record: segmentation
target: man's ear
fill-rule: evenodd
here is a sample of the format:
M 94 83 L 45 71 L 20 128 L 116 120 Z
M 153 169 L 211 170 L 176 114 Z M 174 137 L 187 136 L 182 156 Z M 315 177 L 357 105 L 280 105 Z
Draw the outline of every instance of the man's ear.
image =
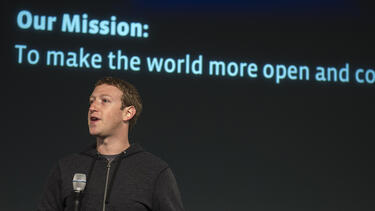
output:
M 133 118 L 133 116 L 136 114 L 136 110 L 134 106 L 127 106 L 129 107 L 125 107 L 123 110 L 122 116 L 123 120 L 124 121 L 128 121 Z

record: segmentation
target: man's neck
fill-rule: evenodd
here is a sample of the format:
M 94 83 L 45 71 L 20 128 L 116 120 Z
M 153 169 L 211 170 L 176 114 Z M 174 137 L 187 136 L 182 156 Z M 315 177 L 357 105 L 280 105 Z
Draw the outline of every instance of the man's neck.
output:
M 100 154 L 107 155 L 112 155 L 119 154 L 125 150 L 130 147 L 129 141 L 127 137 L 122 139 L 117 138 L 113 137 L 107 137 L 105 138 L 97 137 L 97 150 Z

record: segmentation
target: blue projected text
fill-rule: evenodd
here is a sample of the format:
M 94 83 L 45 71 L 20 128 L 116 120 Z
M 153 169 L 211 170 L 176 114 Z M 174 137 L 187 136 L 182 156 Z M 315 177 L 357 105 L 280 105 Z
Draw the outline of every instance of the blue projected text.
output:
M 61 20 L 61 26 L 60 31 L 63 32 L 75 33 L 90 34 L 95 35 L 95 34 L 125 37 L 148 38 L 149 36 L 148 30 L 150 25 L 138 22 L 134 22 L 118 21 L 116 16 L 111 16 L 109 20 L 102 20 L 94 18 L 90 19 L 87 13 L 81 14 L 73 14 L 63 13 Z M 27 10 L 23 10 L 18 13 L 17 18 L 17 26 L 21 29 L 25 30 L 29 29 L 43 31 L 52 31 L 56 28 L 55 25 L 58 19 L 57 16 L 50 16 L 33 14 Z
M 54 47 L 46 47 L 42 50 L 23 42 L 13 43 L 17 65 L 43 66 L 48 69 L 89 70 L 101 70 L 150 74 L 168 75 L 196 77 L 206 76 L 211 78 L 230 79 L 263 80 L 278 85 L 288 82 L 303 82 L 310 81 L 329 84 L 347 84 L 351 82 L 358 84 L 375 84 L 375 72 L 373 68 L 354 67 L 348 62 L 338 66 L 331 66 L 323 65 L 311 66 L 303 64 L 277 63 L 268 62 L 258 63 L 252 57 L 238 62 L 234 58 L 226 59 L 216 59 L 201 53 L 194 54 L 188 53 L 178 57 L 168 56 L 163 57 L 151 55 L 143 56 L 135 55 L 123 48 L 115 49 L 106 52 L 101 49 L 96 52 L 89 51 L 87 47 L 80 44 L 72 49 L 58 49 Z M 144 39 L 149 38 L 149 24 L 137 22 L 129 22 L 119 19 L 114 14 L 103 18 L 91 17 L 87 13 L 77 14 L 63 13 L 59 16 L 36 14 L 28 10 L 19 10 L 16 16 L 16 23 L 19 29 L 26 31 L 42 31 L 47 32 L 57 30 L 62 33 L 68 33 L 124 37 Z
M 178 58 L 166 57 L 168 58 L 150 56 L 142 57 L 135 55 L 130 56 L 125 54 L 125 50 L 121 49 L 110 51 L 105 55 L 99 53 L 89 52 L 82 46 L 74 51 L 69 51 L 65 52 L 57 49 L 53 49 L 42 52 L 25 44 L 15 44 L 14 47 L 17 53 L 17 64 L 24 64 L 35 65 L 43 61 L 43 65 L 50 67 L 57 67 L 73 69 L 107 69 L 111 71 L 121 71 L 146 72 L 156 74 L 173 74 L 198 76 L 203 75 L 219 78 L 247 78 L 252 79 L 261 78 L 272 81 L 276 84 L 280 84 L 285 81 L 309 81 L 312 79 L 317 82 L 334 83 L 348 83 L 352 80 L 357 83 L 362 84 L 375 84 L 375 71 L 372 69 L 357 68 L 351 76 L 350 71 L 350 65 L 347 61 L 342 67 L 331 67 L 317 66 L 314 68 L 304 65 L 270 64 L 272 63 L 258 64 L 255 62 L 236 62 L 234 61 L 226 62 L 218 60 L 205 60 L 204 55 L 200 54 L 196 56 L 187 53 L 183 58 Z

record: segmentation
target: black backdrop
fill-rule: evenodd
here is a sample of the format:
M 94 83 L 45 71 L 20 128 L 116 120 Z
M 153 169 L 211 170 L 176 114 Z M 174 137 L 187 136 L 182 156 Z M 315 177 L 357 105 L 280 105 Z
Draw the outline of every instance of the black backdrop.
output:
M 150 73 L 144 70 L 137 72 L 53 67 L 42 65 L 18 64 L 15 44 L 24 44 L 42 51 L 47 49 L 76 50 L 82 45 L 89 51 L 103 53 L 120 48 L 129 55 L 183 58 L 188 53 L 196 57 L 201 54 L 205 60 L 215 60 L 280 64 L 341 67 L 347 62 L 354 68 L 374 69 L 375 30 L 370 5 L 360 1 L 332 1 L 298 1 L 257 1 L 245 3 L 238 1 L 184 1 L 180 2 L 166 1 L 158 3 L 150 1 L 38 2 L 5 1 L 2 5 L 2 85 L 5 92 L 2 102 L 3 112 L 2 160 L 4 164 L 2 172 L 1 210 L 34 210 L 50 168 L 63 155 L 79 151 L 95 140 L 88 135 L 86 119 L 89 96 L 96 80 L 104 76 L 111 75 L 130 81 L 139 89 L 144 101 L 144 110 L 131 139 L 168 162 L 174 171 L 180 187 L 186 210 L 373 210 L 373 147 L 375 105 L 373 84 L 329 82 L 303 81 L 284 80 L 279 84 L 261 77 L 255 79 L 160 73 Z M 94 17 L 109 17 L 115 14 L 118 19 L 144 22 L 150 25 L 149 38 L 143 39 L 64 33 L 57 30 L 46 32 L 18 29 L 16 22 L 17 13 L 24 8 L 36 14 L 54 15 L 60 17 L 62 13 L 81 14 L 85 12 Z

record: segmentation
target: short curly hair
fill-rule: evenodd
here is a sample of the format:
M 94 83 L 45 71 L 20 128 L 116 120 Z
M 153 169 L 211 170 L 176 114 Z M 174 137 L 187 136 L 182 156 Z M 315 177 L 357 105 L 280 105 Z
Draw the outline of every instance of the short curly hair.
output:
M 116 87 L 122 91 L 122 104 L 121 109 L 123 109 L 128 106 L 134 106 L 136 110 L 136 114 L 134 115 L 132 119 L 129 120 L 129 129 L 133 129 L 137 121 L 137 120 L 141 113 L 143 108 L 142 101 L 139 93 L 135 87 L 130 83 L 121 79 L 108 76 L 101 79 L 96 82 L 95 87 L 96 87 L 103 84 L 111 85 Z

